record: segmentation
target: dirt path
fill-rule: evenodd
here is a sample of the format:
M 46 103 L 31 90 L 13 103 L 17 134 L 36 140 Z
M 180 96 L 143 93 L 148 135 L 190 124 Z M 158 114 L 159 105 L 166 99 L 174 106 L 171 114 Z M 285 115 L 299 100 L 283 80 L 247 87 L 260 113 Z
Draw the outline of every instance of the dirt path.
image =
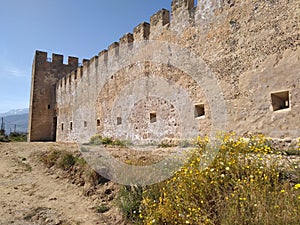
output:
M 101 214 L 97 214 L 92 208 L 92 202 L 90 198 L 83 196 L 82 191 L 82 187 L 78 187 L 70 183 L 65 179 L 60 179 L 56 174 L 47 174 L 45 168 L 35 158 L 33 153 L 40 151 L 46 151 L 55 147 L 65 148 L 67 151 L 75 146 L 52 143 L 0 143 L 0 225 L 15 224 L 84 224 L 90 225 L 95 224 L 106 224 L 103 219 Z

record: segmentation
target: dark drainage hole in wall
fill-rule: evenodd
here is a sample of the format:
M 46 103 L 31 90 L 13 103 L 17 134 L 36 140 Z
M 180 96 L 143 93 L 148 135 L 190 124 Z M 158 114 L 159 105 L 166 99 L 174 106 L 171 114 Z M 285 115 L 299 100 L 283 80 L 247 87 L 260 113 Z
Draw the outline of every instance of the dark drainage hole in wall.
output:
M 195 111 L 194 109 L 195 118 L 199 118 L 205 116 L 205 109 L 204 104 L 198 104 L 196 105 L 195 106 Z
M 277 111 L 279 110 L 286 109 L 290 108 L 289 93 L 289 91 L 283 91 L 281 92 L 271 93 L 271 99 L 272 103 L 273 111 Z
M 122 118 L 121 117 L 117 117 L 117 125 L 121 125 L 122 123 Z
M 157 122 L 157 117 L 156 112 L 152 112 L 151 114 L 150 112 L 150 123 L 153 123 Z

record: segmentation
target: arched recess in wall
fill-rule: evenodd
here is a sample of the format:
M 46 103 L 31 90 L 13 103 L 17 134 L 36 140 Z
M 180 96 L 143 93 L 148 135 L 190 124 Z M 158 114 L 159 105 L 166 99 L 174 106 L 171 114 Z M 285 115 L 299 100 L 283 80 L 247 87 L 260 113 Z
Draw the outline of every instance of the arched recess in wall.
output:
M 153 63 L 149 62 L 139 62 L 123 68 L 111 77 L 107 81 L 101 90 L 98 95 L 96 106 L 96 120 L 100 120 L 96 131 L 103 136 L 114 136 L 118 138 L 146 143 L 154 140 L 159 141 L 168 138 L 178 138 L 184 136 L 188 138 L 200 134 L 207 134 L 210 132 L 211 122 L 210 109 L 202 90 L 196 81 L 179 69 L 172 66 L 159 63 Z M 198 115 L 195 111 L 200 102 L 205 108 L 205 112 L 199 120 Z M 155 115 L 155 122 L 151 122 L 151 116 Z
M 144 66 L 145 68 L 140 69 L 145 77 L 152 75 L 155 77 L 159 76 L 171 84 L 173 78 L 175 86 L 178 82 L 178 89 L 182 88 L 185 92 L 189 92 L 182 87 L 181 81 L 185 74 L 187 78 L 186 86 L 190 87 L 193 82 L 198 89 L 202 89 L 208 110 L 203 109 L 204 104 L 197 99 L 196 103 L 192 101 L 182 102 L 188 110 L 188 114 L 180 112 L 182 124 L 192 126 L 186 126 L 181 138 L 194 137 L 198 135 L 200 131 L 195 132 L 194 125 L 195 117 L 203 117 L 203 112 L 209 113 L 211 136 L 214 137 L 218 131 L 226 131 L 227 111 L 224 96 L 216 78 L 205 62 L 198 56 L 189 49 L 183 47 L 178 45 L 167 42 L 155 41 L 136 42 L 130 46 L 120 46 L 119 51 L 113 50 L 118 53 L 117 57 L 110 58 L 108 53 L 108 59 L 106 65 L 106 73 L 104 77 L 106 81 L 99 88 L 99 94 L 95 100 L 97 107 L 95 110 L 95 121 L 99 118 L 102 120 L 96 130 L 100 133 L 105 131 L 105 124 L 107 124 L 107 131 L 113 133 L 114 127 L 114 119 L 109 117 L 110 113 L 104 110 L 110 109 L 114 105 L 115 93 L 120 93 L 126 83 L 117 81 L 122 80 L 122 75 L 118 75 L 119 73 L 126 77 L 127 81 L 127 85 L 136 79 L 141 73 L 127 73 L 129 69 L 135 66 L 141 67 Z M 172 73 L 172 76 L 164 78 L 162 69 L 154 70 L 151 65 L 167 65 L 167 68 L 176 68 L 181 73 Z M 197 113 L 195 113 L 195 106 L 197 106 Z M 158 66 L 159 69 L 164 67 Z

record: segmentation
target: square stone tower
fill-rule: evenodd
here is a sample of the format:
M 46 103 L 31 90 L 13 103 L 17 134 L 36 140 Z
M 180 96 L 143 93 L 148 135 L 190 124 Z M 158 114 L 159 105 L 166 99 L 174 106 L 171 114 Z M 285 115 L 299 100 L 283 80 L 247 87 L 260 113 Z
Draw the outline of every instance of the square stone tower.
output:
M 56 109 L 56 85 L 57 81 L 78 67 L 78 58 L 72 57 L 68 57 L 68 64 L 63 64 L 63 56 L 56 54 L 52 54 L 52 58 L 47 58 L 47 52 L 36 51 L 33 63 L 32 70 L 32 78 L 30 98 L 30 110 L 29 114 L 28 137 L 28 141 L 56 141 L 56 128 L 57 124 Z

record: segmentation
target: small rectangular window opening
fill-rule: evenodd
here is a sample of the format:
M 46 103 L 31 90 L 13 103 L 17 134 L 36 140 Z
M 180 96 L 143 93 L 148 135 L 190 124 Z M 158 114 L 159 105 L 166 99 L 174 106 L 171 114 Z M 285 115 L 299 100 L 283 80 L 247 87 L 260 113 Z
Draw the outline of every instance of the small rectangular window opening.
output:
M 121 117 L 117 117 L 117 125 L 121 125 L 122 123 L 122 118 Z
M 97 119 L 97 126 L 100 126 L 100 119 Z
M 64 123 L 61 123 L 61 129 L 63 132 L 64 128 Z
M 289 91 L 285 91 L 281 92 L 271 93 L 271 99 L 272 103 L 273 111 L 278 111 L 283 109 L 287 109 L 290 108 L 289 93 Z
M 51 105 L 48 105 L 48 109 L 51 109 Z
M 84 121 L 84 127 L 87 127 L 87 123 L 88 122 Z
M 154 123 L 157 122 L 157 116 L 156 112 L 151 112 L 150 115 L 150 123 Z
M 198 104 L 196 105 L 195 106 L 195 111 L 194 109 L 195 118 L 199 118 L 205 116 L 205 109 L 204 104 Z
M 73 124 L 74 123 L 70 122 L 70 128 L 71 132 L 73 129 Z

